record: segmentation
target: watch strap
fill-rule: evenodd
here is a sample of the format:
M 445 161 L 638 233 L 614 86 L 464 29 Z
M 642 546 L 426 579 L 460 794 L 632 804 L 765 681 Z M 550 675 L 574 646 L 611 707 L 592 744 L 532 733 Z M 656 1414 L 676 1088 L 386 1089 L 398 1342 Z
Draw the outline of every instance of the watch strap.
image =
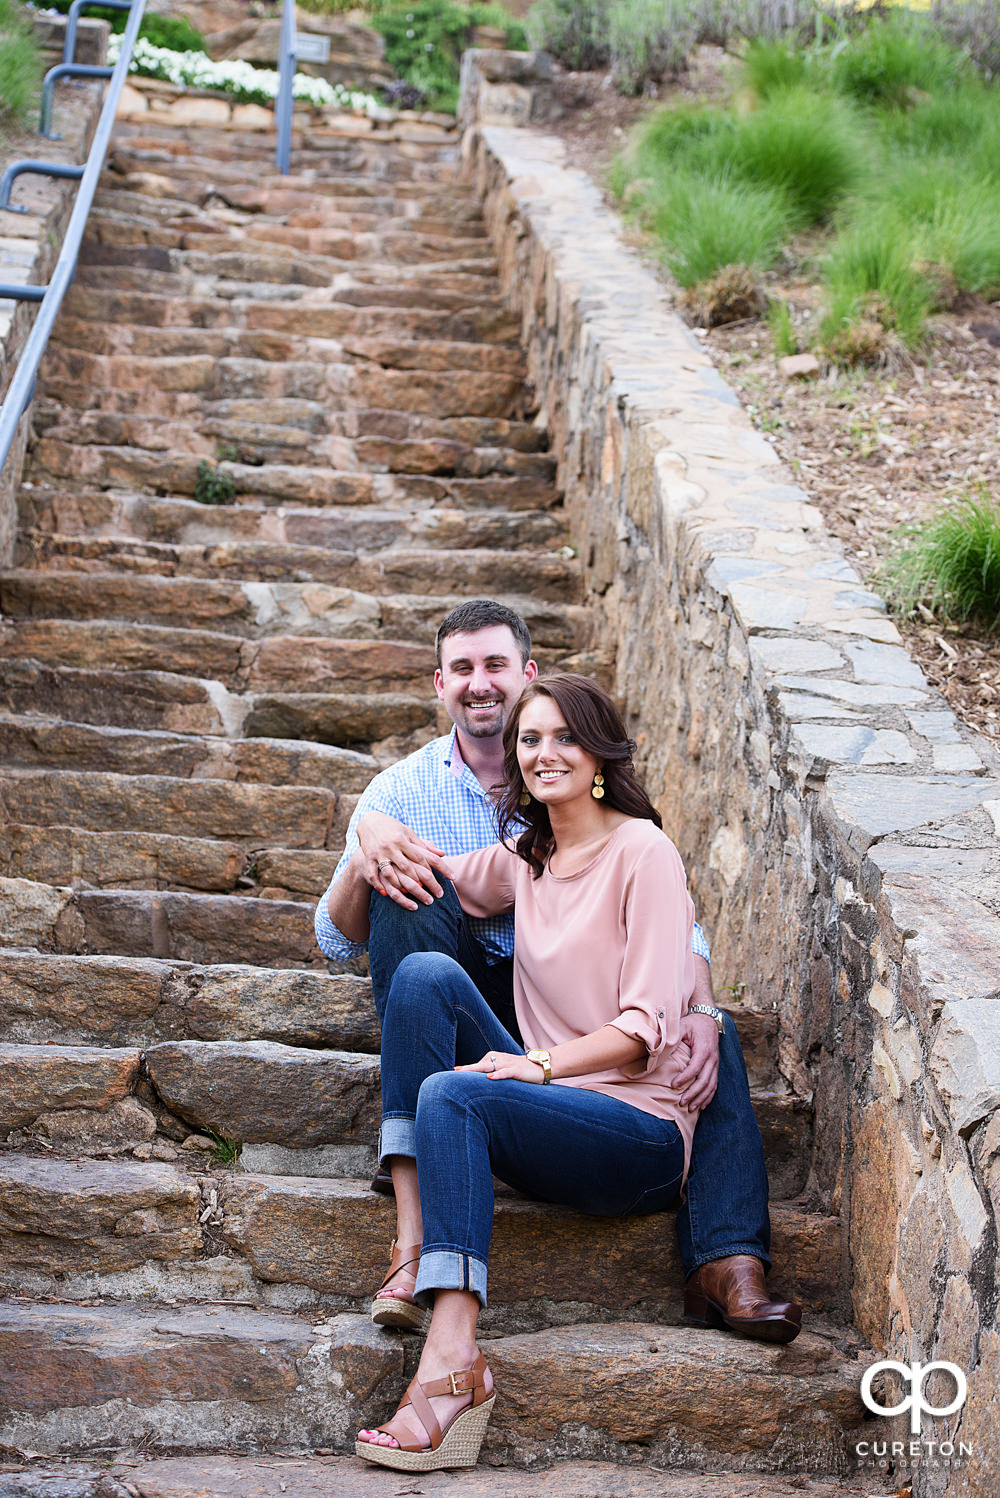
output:
M 694 1013 L 704 1014 L 712 1018 L 715 1022 L 718 1028 L 720 1036 L 724 1033 L 725 1023 L 725 1017 L 722 1011 L 715 1007 L 701 1004 L 690 1004 L 687 1012 Z

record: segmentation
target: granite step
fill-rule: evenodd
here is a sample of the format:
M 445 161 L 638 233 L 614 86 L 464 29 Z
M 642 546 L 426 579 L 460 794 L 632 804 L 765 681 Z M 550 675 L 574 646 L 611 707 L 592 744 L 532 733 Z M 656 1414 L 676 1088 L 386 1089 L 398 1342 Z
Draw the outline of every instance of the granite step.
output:
M 36 661 L 0 661 L 0 708 L 12 715 L 47 714 L 56 720 L 88 725 L 185 735 L 310 741 L 365 753 L 392 728 L 393 738 L 414 748 L 433 736 L 438 714 L 423 688 L 418 696 L 399 693 L 249 694 L 242 698 L 228 693 L 222 684 L 169 672 L 93 670 L 43 666 Z
M 339 285 L 331 289 L 327 300 L 311 303 L 304 296 L 289 302 L 237 298 L 221 303 L 215 298 L 188 294 L 172 297 L 154 289 L 124 291 L 112 288 L 101 290 L 75 282 L 64 303 L 64 315 L 113 327 L 126 336 L 131 329 L 161 328 L 244 329 L 329 339 L 385 333 L 386 329 L 443 340 L 514 344 L 517 340 L 520 324 L 495 290 L 456 294 L 444 287 L 435 292 L 421 288 L 420 307 L 413 307 L 413 297 L 397 286 Z
M 379 639 L 330 639 L 314 636 L 274 635 L 256 641 L 210 630 L 172 628 L 149 624 L 130 625 L 111 620 L 17 619 L 0 623 L 0 660 L 33 660 L 45 665 L 148 672 L 171 671 L 210 679 L 234 690 L 294 690 L 300 682 L 309 682 L 314 690 L 371 691 L 401 692 L 425 690 L 433 669 L 432 647 Z
M 66 1456 L 143 1444 L 143 1450 L 350 1449 L 357 1427 L 374 1424 L 390 1414 L 412 1370 L 413 1351 L 360 1316 L 340 1313 L 317 1332 L 300 1316 L 230 1307 L 139 1310 L 123 1306 L 8 1305 L 0 1312 L 0 1347 L 7 1375 L 0 1396 L 0 1442 L 13 1450 Z M 837 1472 L 846 1468 L 845 1435 L 860 1433 L 864 1412 L 858 1393 L 860 1347 L 840 1351 L 835 1336 L 803 1333 L 789 1349 L 746 1343 L 717 1332 L 612 1322 L 489 1339 L 488 1356 L 501 1393 L 483 1446 L 486 1461 L 524 1467 L 557 1457 L 599 1457 L 673 1464 L 680 1455 L 702 1470 Z M 77 1403 L 66 1408 L 67 1388 Z
M 292 1498 L 370 1498 L 373 1479 L 367 1464 L 350 1456 L 211 1456 L 148 1458 L 134 1453 L 100 1464 L 62 1461 L 56 1466 L 41 1459 L 0 1479 L 0 1498 L 92 1498 Z M 699 1472 L 642 1465 L 621 1466 L 604 1460 L 568 1461 L 542 1472 L 482 1466 L 467 1472 L 432 1473 L 421 1476 L 421 1492 L 464 1498 L 538 1498 L 543 1492 L 550 1498 L 722 1498 L 839 1498 L 895 1498 L 890 1478 L 840 1478 Z
M 273 843 L 288 848 L 323 848 L 340 841 L 358 797 L 322 788 L 150 775 L 124 775 L 98 771 L 5 769 L 0 775 L 0 802 L 7 822 L 92 830 L 96 832 L 146 832 L 154 835 L 168 829 L 170 836 L 203 840 L 217 837 L 245 848 Z
M 169 733 L 68 722 L 32 714 L 0 713 L 0 759 L 8 769 L 52 769 L 219 780 L 277 786 L 316 786 L 340 795 L 361 792 L 379 768 L 370 755 L 326 745 L 292 741 L 228 738 Z
M 472 595 L 493 596 L 503 601 L 532 595 L 547 602 L 550 610 L 566 603 L 579 604 L 583 590 L 579 562 L 560 552 L 535 554 L 489 548 L 388 550 L 375 556 L 281 541 L 234 541 L 216 544 L 146 542 L 125 537 L 93 538 L 72 534 L 28 531 L 21 536 L 19 564 L 101 573 L 116 567 L 141 573 L 202 578 L 236 577 L 243 581 L 316 582 L 381 594 L 387 608 L 394 595 Z
M 0 994 L 0 1036 L 26 1043 L 100 1044 L 149 1046 L 166 1039 L 217 1040 L 272 1040 L 292 1045 L 379 1052 L 378 1028 L 368 979 L 347 974 L 299 973 L 238 965 L 207 968 L 182 962 L 107 956 L 63 955 L 0 949 L 5 982 Z M 738 1027 L 752 1087 L 762 1092 L 774 1085 L 777 1014 L 724 1003 L 723 1010 Z
M 147 1259 L 172 1267 L 175 1287 L 199 1260 L 211 1284 L 211 1258 L 219 1242 L 248 1268 L 261 1296 L 272 1286 L 286 1286 L 286 1306 L 308 1304 L 308 1292 L 337 1309 L 365 1310 L 394 1233 L 392 1201 L 371 1191 L 366 1180 L 275 1176 L 231 1171 L 190 1151 L 160 1144 L 161 1153 L 173 1153 L 176 1164 L 8 1153 L 0 1157 L 0 1228 L 5 1246 L 0 1288 L 14 1294 L 42 1275 L 57 1300 L 75 1299 L 86 1275 L 91 1292 L 121 1300 L 121 1271 L 141 1268 Z M 537 1329 L 553 1319 L 676 1321 L 684 1283 L 671 1216 L 599 1220 L 500 1190 L 497 1195 L 490 1263 L 490 1307 L 483 1319 L 484 1331 Z M 837 1312 L 840 1300 L 840 1226 L 838 1221 L 783 1202 L 773 1207 L 774 1293 L 792 1296 L 811 1314 Z M 199 1223 L 206 1201 L 212 1202 L 212 1228 L 203 1241 Z
M 5 981 L 0 988 L 0 1036 L 11 1042 L 40 1046 L 54 1044 L 146 1048 L 167 1039 L 222 1040 L 272 1040 L 288 1045 L 378 1054 L 379 1032 L 368 979 L 349 974 L 268 969 L 241 964 L 208 966 L 160 959 L 55 954 L 9 949 L 0 952 Z

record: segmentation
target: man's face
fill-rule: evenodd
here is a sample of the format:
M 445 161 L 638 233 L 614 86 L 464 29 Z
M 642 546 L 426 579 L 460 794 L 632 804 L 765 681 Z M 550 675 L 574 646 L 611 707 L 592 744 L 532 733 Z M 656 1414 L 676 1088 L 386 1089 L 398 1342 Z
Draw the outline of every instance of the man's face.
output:
M 537 667 L 531 659 L 522 667 L 519 649 L 511 631 L 506 625 L 496 625 L 472 632 L 450 634 L 441 645 L 442 666 L 435 673 L 434 682 L 437 693 L 452 720 L 463 733 L 475 738 L 492 737 L 501 734 L 511 711 L 527 683 L 537 675 Z

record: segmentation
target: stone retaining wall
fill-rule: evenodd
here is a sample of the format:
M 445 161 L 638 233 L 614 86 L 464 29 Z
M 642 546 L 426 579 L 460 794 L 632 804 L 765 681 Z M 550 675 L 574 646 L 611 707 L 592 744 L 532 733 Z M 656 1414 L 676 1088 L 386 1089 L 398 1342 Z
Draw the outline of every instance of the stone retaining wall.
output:
M 478 123 L 463 138 L 465 166 L 482 194 L 506 289 L 521 313 L 540 410 L 551 435 L 591 594 L 599 605 L 650 788 L 685 859 L 700 916 L 712 934 L 715 983 L 780 1014 L 780 1060 L 789 1089 L 816 1105 L 811 1191 L 842 1215 L 855 1322 L 876 1347 L 905 1362 L 948 1358 L 969 1374 L 969 1397 L 963 1414 L 925 1424 L 924 1436 L 972 1443 L 971 1460 L 914 1463 L 914 1494 L 980 1494 L 1000 1488 L 1000 1333 L 996 1318 L 997 1217 L 1000 1207 L 1000 779 L 996 754 L 965 732 L 907 654 L 879 598 L 867 590 L 689 330 L 669 311 L 663 284 L 623 244 L 617 222 L 586 175 L 566 167 L 561 142 L 528 130 Z

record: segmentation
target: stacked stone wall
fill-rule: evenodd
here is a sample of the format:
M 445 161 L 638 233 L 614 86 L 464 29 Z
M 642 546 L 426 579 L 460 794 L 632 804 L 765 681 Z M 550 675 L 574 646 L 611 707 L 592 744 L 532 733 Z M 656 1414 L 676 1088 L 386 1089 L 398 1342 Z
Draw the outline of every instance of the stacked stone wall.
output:
M 617 222 L 586 175 L 567 169 L 560 141 L 479 119 L 463 138 L 466 169 L 482 195 L 508 295 L 520 313 L 540 412 L 553 440 L 575 536 L 636 736 L 647 781 L 686 862 L 699 914 L 712 934 L 715 984 L 780 1015 L 780 1065 L 789 1089 L 816 1112 L 810 1190 L 841 1215 L 854 1319 L 875 1347 L 904 1362 L 949 1359 L 969 1374 L 964 1411 L 927 1427 L 925 1436 L 972 1445 L 972 1458 L 934 1460 L 925 1451 L 913 1464 L 915 1495 L 996 1491 L 1000 1469 L 1000 1358 L 996 1282 L 1000 1170 L 1000 781 L 996 754 L 964 732 L 909 658 L 880 600 L 865 589 L 814 508 L 752 425 L 693 334 L 668 310 L 662 283 L 622 242 Z M 947 1381 L 927 1396 L 951 1399 Z M 517 81 L 531 85 L 530 59 Z

